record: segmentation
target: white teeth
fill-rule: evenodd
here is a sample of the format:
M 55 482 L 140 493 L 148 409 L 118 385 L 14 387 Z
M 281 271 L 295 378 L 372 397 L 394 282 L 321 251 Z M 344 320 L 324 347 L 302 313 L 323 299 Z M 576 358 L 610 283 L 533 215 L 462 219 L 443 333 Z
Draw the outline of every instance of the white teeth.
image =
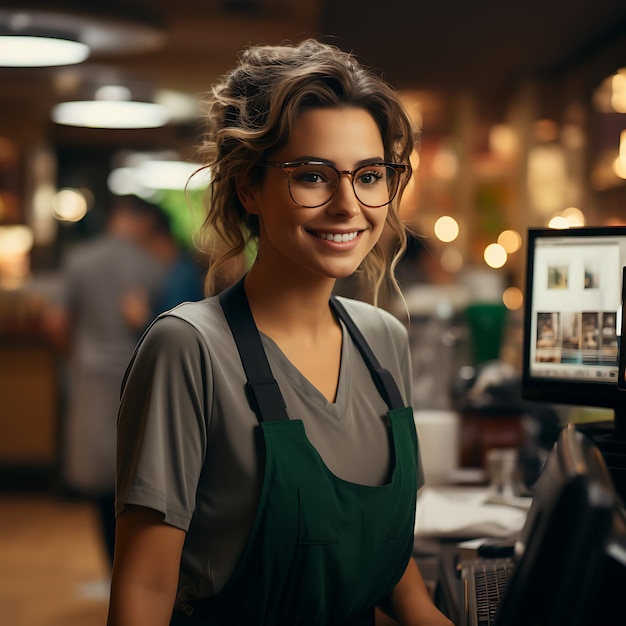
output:
M 347 242 L 353 240 L 358 234 L 358 232 L 353 232 L 351 233 L 338 234 L 326 233 L 318 233 L 318 236 L 323 239 L 336 242 Z

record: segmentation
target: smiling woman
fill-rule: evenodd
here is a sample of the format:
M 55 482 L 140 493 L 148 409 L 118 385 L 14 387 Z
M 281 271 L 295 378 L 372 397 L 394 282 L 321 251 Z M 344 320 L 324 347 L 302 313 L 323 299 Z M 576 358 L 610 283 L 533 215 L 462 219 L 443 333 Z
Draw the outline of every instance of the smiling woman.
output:
M 300 285 L 310 277 L 324 277 L 333 280 L 353 274 L 378 242 L 386 221 L 390 196 L 386 181 L 376 178 L 375 174 L 383 175 L 385 165 L 378 165 L 378 171 L 373 164 L 382 162 L 384 148 L 378 127 L 369 112 L 360 108 L 319 108 L 305 111 L 295 120 L 290 137 L 285 146 L 271 153 L 269 163 L 297 163 L 287 178 L 279 168 L 270 168 L 259 183 L 242 185 L 238 197 L 249 214 L 257 216 L 260 230 L 258 257 L 250 274 L 272 276 L 286 284 L 288 280 Z M 300 155 L 315 155 L 306 161 Z M 361 177 L 355 181 L 355 173 Z
M 414 147 L 411 123 L 396 92 L 344 52 L 311 40 L 296 46 L 258 46 L 242 53 L 240 64 L 213 88 L 201 158 L 212 171 L 205 232 L 224 241 L 211 269 L 211 285 L 222 267 L 254 242 L 257 252 L 248 271 L 225 290 L 198 303 L 181 305 L 157 319 L 138 346 L 126 374 L 118 421 L 117 543 L 108 626 L 192 626 L 215 622 L 225 626 L 347 626 L 452 624 L 434 605 L 412 555 L 416 494 L 423 481 L 411 399 L 411 373 L 407 330 L 393 315 L 368 303 L 333 296 L 336 281 L 361 269 L 377 285 L 394 274 L 380 237 L 387 226 L 405 241 L 397 207 L 410 172 L 409 157 Z

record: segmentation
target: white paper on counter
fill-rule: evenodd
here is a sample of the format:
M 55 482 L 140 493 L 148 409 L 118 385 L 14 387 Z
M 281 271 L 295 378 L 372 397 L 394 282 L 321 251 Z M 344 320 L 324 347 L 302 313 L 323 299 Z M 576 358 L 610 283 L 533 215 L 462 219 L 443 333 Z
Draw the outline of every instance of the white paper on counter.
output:
M 485 537 L 506 537 L 519 531 L 523 525 L 531 502 L 531 498 L 513 498 L 510 504 L 491 503 L 492 493 L 486 488 L 448 487 L 430 487 L 426 486 L 418 493 L 415 527 L 415 536 L 422 537 L 460 538 Z

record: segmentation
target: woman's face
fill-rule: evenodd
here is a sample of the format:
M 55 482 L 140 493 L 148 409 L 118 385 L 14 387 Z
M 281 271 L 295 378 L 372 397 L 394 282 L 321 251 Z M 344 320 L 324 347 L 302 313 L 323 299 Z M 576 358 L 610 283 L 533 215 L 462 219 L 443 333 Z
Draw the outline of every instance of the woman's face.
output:
M 350 176 L 341 174 L 336 194 L 328 202 L 316 208 L 305 208 L 295 203 L 290 194 L 287 173 L 278 167 L 266 167 L 262 184 L 242 193 L 242 199 L 248 211 L 258 215 L 260 230 L 259 254 L 257 262 L 284 276 L 285 272 L 308 273 L 334 279 L 347 276 L 354 272 L 379 239 L 385 224 L 388 207 L 369 208 L 360 203 L 355 196 Z M 351 108 L 333 109 L 310 109 L 298 118 L 288 143 L 267 160 L 273 163 L 304 161 L 321 161 L 334 165 L 337 170 L 352 171 L 368 162 L 384 160 L 384 148 L 379 130 L 372 116 L 365 109 Z

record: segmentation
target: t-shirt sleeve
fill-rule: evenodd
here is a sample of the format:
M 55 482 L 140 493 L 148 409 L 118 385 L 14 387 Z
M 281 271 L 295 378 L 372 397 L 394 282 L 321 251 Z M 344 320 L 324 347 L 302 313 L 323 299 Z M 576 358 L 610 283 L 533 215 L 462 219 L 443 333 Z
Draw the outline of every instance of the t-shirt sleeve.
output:
M 118 421 L 116 479 L 116 514 L 120 514 L 128 505 L 139 505 L 157 510 L 165 516 L 163 521 L 187 531 L 195 506 L 195 496 L 207 446 L 208 413 L 207 400 L 211 394 L 211 365 L 208 350 L 198 331 L 188 322 L 172 316 L 165 316 L 156 320 L 142 338 L 128 367 L 122 390 Z

